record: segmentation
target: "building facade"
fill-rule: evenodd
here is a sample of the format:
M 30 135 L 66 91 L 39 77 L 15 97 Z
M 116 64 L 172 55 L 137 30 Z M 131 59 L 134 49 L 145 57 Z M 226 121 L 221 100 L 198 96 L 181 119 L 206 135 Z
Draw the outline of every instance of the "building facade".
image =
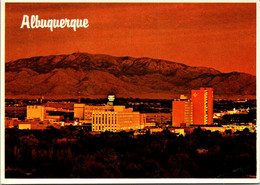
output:
M 173 101 L 172 104 L 172 126 L 177 127 L 179 127 L 184 124 L 187 126 L 193 124 L 193 119 L 192 102 L 189 100 L 185 100 L 179 99 L 181 100 Z
M 92 125 L 92 131 L 103 131 L 101 132 L 108 131 L 115 132 L 123 130 L 128 130 L 132 129 L 134 130 L 143 128 L 145 124 L 146 118 L 145 120 L 145 115 L 141 114 L 138 112 L 134 112 L 132 108 L 125 108 L 125 106 L 114 106 L 108 105 L 98 106 L 84 105 L 83 109 L 78 109 L 79 106 L 75 103 L 74 108 L 76 108 L 76 112 L 74 112 L 74 115 L 83 115 L 82 119 L 79 119 L 85 122 L 93 124 Z
M 194 124 L 197 125 L 212 125 L 213 123 L 213 88 L 201 88 L 198 90 L 192 90 L 191 93 L 191 100 L 188 100 L 186 96 L 181 96 L 179 100 L 176 100 L 172 102 L 172 125 L 175 127 L 189 126 Z
M 84 112 L 85 104 L 74 104 L 74 119 L 79 119 L 80 120 L 84 119 Z
M 92 131 L 109 131 L 116 132 L 118 128 L 118 116 L 116 112 L 110 111 L 93 111 L 92 114 Z
M 201 88 L 198 90 L 192 90 L 191 98 L 193 105 L 193 124 L 204 125 L 212 125 L 213 123 L 213 88 Z
M 38 120 L 43 121 L 45 116 L 45 110 L 44 106 L 38 105 L 30 105 L 28 106 L 27 107 L 27 119 L 30 120 L 30 119 L 35 120 L 35 119 Z
M 85 105 L 84 110 L 84 120 L 88 122 L 92 122 L 93 118 L 93 112 L 97 111 L 99 112 L 103 112 L 114 111 L 114 106 L 105 105 L 103 106 L 99 106 Z

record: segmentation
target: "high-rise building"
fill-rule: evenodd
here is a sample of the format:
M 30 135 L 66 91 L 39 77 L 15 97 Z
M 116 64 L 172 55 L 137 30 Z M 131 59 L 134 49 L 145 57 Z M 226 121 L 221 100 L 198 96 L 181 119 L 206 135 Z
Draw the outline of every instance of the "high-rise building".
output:
M 172 102 L 172 125 L 175 127 L 179 127 L 183 125 L 183 124 L 187 126 L 193 124 L 192 107 L 192 102 L 185 97 L 184 99 L 184 96 L 181 96 L 180 99 Z
M 192 98 L 191 98 L 193 105 L 193 124 L 204 125 L 212 125 L 213 123 L 213 88 L 201 88 L 198 90 L 192 90 L 191 94 Z

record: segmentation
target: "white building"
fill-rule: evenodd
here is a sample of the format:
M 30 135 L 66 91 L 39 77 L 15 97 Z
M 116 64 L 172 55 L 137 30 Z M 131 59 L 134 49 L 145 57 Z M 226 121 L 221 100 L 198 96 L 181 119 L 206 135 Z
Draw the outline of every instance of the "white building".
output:
M 141 114 L 138 112 L 134 112 L 132 108 L 125 108 L 125 106 L 112 106 L 108 105 L 100 106 L 93 106 L 85 105 L 83 109 L 78 107 L 82 106 L 80 105 L 75 104 L 74 106 L 74 110 L 76 113 L 74 112 L 74 115 L 84 115 L 82 120 L 84 120 L 84 122 L 88 122 L 92 124 L 92 131 L 110 131 L 114 132 L 122 130 L 139 129 L 143 128 L 145 123 L 145 116 Z

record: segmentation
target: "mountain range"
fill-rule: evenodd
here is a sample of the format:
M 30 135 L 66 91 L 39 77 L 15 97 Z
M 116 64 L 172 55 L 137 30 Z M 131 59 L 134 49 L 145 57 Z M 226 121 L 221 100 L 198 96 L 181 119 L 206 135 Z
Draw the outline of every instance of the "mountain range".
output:
M 239 97 L 251 97 L 256 95 L 256 76 L 244 73 L 235 72 L 227 73 L 223 73 L 212 68 L 200 67 L 194 67 L 183 64 L 170 61 L 149 58 L 117 57 L 99 54 L 77 53 L 66 55 L 40 56 L 12 61 L 5 63 L 5 90 L 6 98 L 14 97 L 19 98 L 43 96 L 51 98 L 76 98 L 80 92 L 81 97 L 90 98 L 104 97 L 110 94 L 114 94 L 118 97 L 149 98 L 158 98 L 167 99 L 178 98 L 180 94 L 190 95 L 191 89 L 198 89 L 201 87 L 214 87 L 214 96 L 219 98 L 230 97 L 234 98 Z

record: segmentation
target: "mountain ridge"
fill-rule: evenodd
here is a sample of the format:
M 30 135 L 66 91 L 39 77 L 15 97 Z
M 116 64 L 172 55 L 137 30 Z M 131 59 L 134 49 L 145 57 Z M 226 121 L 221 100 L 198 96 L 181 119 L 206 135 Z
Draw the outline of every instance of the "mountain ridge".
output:
M 181 94 L 190 94 L 190 89 L 197 89 L 201 87 L 213 87 L 215 94 L 220 97 L 227 96 L 256 95 L 256 77 L 250 74 L 237 72 L 223 73 L 212 68 L 188 66 L 184 64 L 158 59 L 152 59 L 147 57 L 137 58 L 127 56 L 121 57 L 117 57 L 101 54 L 73 53 L 68 55 L 61 55 L 39 56 L 7 62 L 5 65 L 6 77 L 6 95 L 9 96 L 37 96 L 52 96 L 73 97 L 77 96 L 77 91 L 81 92 L 82 97 L 111 94 L 111 93 L 125 97 L 132 97 L 145 96 L 145 94 L 157 94 L 158 97 L 164 93 L 166 98 L 172 98 L 177 97 Z M 154 98 L 149 95 L 146 98 Z

